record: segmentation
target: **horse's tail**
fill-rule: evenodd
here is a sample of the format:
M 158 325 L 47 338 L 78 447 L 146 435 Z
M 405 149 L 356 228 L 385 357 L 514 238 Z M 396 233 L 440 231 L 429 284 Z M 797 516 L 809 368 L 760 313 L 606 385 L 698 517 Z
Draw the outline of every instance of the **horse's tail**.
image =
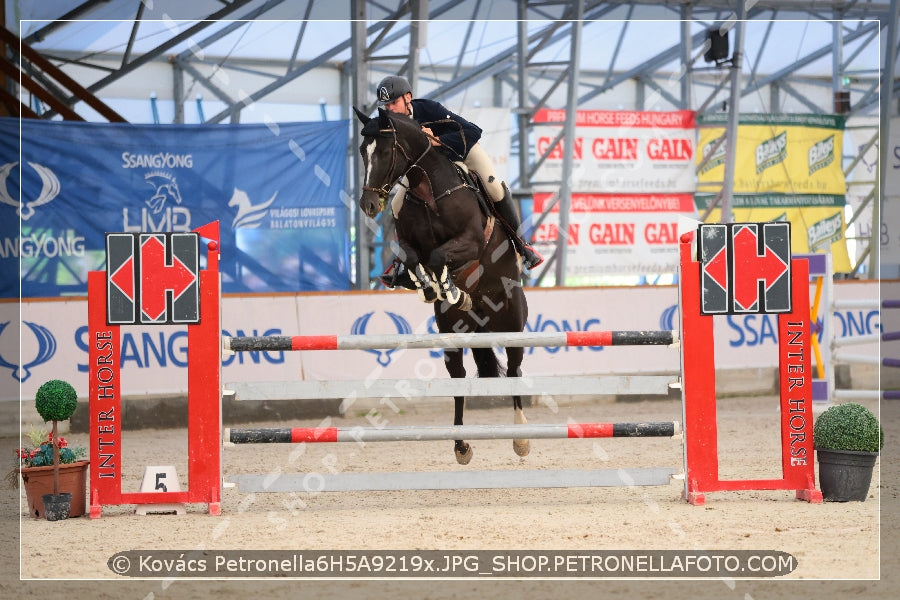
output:
M 482 378 L 497 377 L 506 377 L 506 371 L 495 352 L 492 348 L 472 348 L 473 357 L 477 368 L 478 377 Z

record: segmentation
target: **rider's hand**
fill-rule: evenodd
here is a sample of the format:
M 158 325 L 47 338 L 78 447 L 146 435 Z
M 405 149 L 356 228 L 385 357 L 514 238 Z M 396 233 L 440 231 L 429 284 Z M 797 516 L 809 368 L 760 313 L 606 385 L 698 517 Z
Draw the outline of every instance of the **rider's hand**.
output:
M 440 146 L 441 144 L 440 140 L 435 136 L 431 128 L 423 126 L 422 131 L 429 137 L 432 146 Z

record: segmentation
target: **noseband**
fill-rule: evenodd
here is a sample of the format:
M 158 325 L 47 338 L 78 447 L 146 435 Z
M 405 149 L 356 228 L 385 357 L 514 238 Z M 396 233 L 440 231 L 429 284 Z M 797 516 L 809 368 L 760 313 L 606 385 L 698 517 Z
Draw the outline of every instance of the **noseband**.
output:
M 392 128 L 378 130 L 380 134 L 390 133 L 392 137 L 391 162 L 388 179 L 381 187 L 362 186 L 363 191 L 370 191 L 378 194 L 380 201 L 380 208 L 384 211 L 389 195 L 390 191 L 396 184 L 410 173 L 415 167 L 424 170 L 418 163 L 424 158 L 433 146 L 429 143 L 419 157 L 412 161 L 406 150 L 399 142 L 397 138 L 397 129 L 392 127 Z M 397 160 L 397 152 L 398 148 L 409 165 L 403 173 L 392 179 L 390 174 L 394 172 L 395 167 Z

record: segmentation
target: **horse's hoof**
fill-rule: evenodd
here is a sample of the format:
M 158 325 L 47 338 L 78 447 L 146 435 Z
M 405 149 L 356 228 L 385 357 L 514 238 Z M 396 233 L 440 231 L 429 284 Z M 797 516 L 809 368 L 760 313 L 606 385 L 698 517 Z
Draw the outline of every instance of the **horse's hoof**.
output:
M 518 456 L 523 457 L 528 455 L 530 451 L 530 444 L 529 440 L 513 440 L 513 445 L 514 451 Z
M 472 310 L 472 300 L 470 295 L 466 292 L 462 292 L 461 296 L 462 296 L 457 308 L 463 312 L 467 312 Z
M 460 452 L 459 448 L 455 448 L 455 454 L 457 462 L 461 465 L 467 465 L 471 461 L 473 454 L 473 449 L 471 444 L 466 444 L 466 448 L 464 452 Z

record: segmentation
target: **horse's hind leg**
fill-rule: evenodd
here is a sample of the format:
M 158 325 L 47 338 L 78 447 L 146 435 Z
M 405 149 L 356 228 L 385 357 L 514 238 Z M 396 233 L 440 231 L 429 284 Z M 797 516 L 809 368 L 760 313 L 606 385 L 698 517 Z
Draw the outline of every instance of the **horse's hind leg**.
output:
M 518 347 L 506 348 L 507 360 L 507 376 L 521 377 L 521 371 L 520 367 L 524 356 L 524 348 Z M 513 395 L 514 417 L 514 424 L 526 424 L 527 420 L 524 414 L 521 396 Z M 513 439 L 513 446 L 514 452 L 519 456 L 527 456 L 530 451 L 530 442 L 526 439 Z
M 463 365 L 463 357 L 461 349 L 453 349 L 445 348 L 444 353 L 445 366 L 451 378 L 465 378 L 465 369 Z M 454 440 L 454 451 L 458 464 L 465 465 L 471 461 L 473 454 L 472 446 L 463 440 Z M 465 400 L 463 396 L 457 396 L 453 398 L 455 402 L 454 419 L 454 425 L 462 425 Z

